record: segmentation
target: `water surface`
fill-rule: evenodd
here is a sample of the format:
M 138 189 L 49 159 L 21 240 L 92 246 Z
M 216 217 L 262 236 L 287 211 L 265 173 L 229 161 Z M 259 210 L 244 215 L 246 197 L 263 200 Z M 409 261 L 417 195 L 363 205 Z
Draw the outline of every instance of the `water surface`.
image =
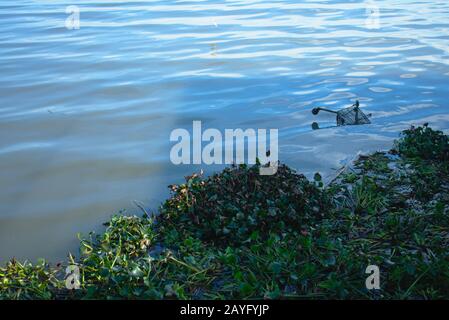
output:
M 428 122 L 435 128 L 449 130 L 449 111 L 447 101 L 449 86 L 449 1 L 373 1 L 380 11 L 379 28 L 365 24 L 372 6 L 362 1 L 268 1 L 264 0 L 194 1 L 61 1 L 1 0 L 0 5 L 0 263 L 14 256 L 20 259 L 46 257 L 54 261 L 64 258 L 69 250 L 77 254 L 76 233 L 102 229 L 100 224 L 123 208 L 129 213 L 139 213 L 133 201 L 140 201 L 145 207 L 155 209 L 168 194 L 167 184 L 181 182 L 183 176 L 203 168 L 210 172 L 220 168 L 199 166 L 175 166 L 169 161 L 170 133 L 175 128 L 191 128 L 193 120 L 201 120 L 206 128 L 279 128 L 280 160 L 309 176 L 318 170 L 326 176 L 357 153 L 389 148 L 400 131 L 410 125 Z M 334 117 L 323 114 L 312 116 L 311 107 L 322 106 L 336 109 L 352 104 L 358 98 L 364 111 L 373 114 L 373 125 L 332 128 L 313 132 L 311 122 L 317 121 L 323 126 L 333 125 Z M 81 11 L 81 27 L 78 31 L 65 29 L 67 5 L 78 5 Z

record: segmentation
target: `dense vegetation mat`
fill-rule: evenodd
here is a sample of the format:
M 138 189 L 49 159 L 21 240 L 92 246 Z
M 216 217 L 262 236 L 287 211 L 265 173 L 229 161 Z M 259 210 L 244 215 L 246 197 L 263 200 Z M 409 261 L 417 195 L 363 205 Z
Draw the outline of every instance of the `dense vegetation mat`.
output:
M 449 137 L 425 126 L 404 131 L 392 150 L 359 157 L 353 166 L 341 172 L 331 184 L 324 186 L 319 174 L 311 181 L 282 164 L 275 176 L 259 176 L 259 166 L 234 166 L 209 177 L 198 175 L 187 177 L 184 184 L 170 186 L 173 194 L 161 207 L 157 215 L 144 213 L 143 217 L 118 215 L 112 217 L 102 234 L 91 234 L 81 239 L 79 259 L 70 258 L 65 264 L 53 266 L 43 261 L 33 265 L 12 260 L 0 268 L 0 299 L 69 299 L 110 298 L 155 299 L 294 298 L 317 299 L 449 299 Z M 64 277 L 65 268 L 70 264 L 76 264 L 80 270 L 80 290 L 66 290 Z M 365 285 L 366 267 L 374 264 L 380 269 L 380 290 L 368 290 Z

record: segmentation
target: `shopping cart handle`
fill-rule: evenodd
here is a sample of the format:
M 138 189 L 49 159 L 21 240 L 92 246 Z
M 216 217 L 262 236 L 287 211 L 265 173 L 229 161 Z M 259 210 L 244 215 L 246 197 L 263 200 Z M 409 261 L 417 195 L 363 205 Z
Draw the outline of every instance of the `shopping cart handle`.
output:
M 337 114 L 337 113 L 338 112 L 331 110 L 325 108 L 317 107 L 318 108 L 313 108 L 312 111 L 313 114 L 316 115 L 321 111 L 324 111 Z

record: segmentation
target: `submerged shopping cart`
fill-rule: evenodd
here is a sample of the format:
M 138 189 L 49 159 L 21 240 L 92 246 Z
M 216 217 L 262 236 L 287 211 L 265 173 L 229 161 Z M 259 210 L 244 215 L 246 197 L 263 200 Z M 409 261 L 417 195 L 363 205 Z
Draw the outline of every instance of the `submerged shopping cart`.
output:
M 329 112 L 336 114 L 337 126 L 349 125 L 353 125 L 370 124 L 371 122 L 370 120 L 371 114 L 367 115 L 360 110 L 360 106 L 359 101 L 355 101 L 357 102 L 351 106 L 338 111 L 329 110 L 329 109 L 319 107 L 312 110 L 313 115 L 317 115 L 321 111 Z

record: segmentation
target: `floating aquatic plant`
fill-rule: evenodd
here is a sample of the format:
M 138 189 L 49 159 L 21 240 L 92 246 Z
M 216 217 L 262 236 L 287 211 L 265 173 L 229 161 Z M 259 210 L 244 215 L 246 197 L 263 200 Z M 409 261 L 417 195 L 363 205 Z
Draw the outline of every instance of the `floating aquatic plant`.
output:
M 81 237 L 80 256 L 75 260 L 72 256 L 66 264 L 77 264 L 80 270 L 80 290 L 65 289 L 64 266 L 52 266 L 43 261 L 35 265 L 13 261 L 0 268 L 0 299 L 222 299 L 226 298 L 281 299 L 449 299 L 449 188 L 447 135 L 424 126 L 405 131 L 392 150 L 359 157 L 353 166 L 325 187 L 319 174 L 311 181 L 284 165 L 280 165 L 276 176 L 258 176 L 260 165 L 231 167 L 209 177 L 198 174 L 187 177 L 184 184 L 171 186 L 172 195 L 161 207 L 157 216 L 145 213 L 143 217 L 120 215 L 112 216 L 103 233 Z M 381 290 L 369 291 L 365 288 L 366 266 L 376 264 L 381 271 Z

